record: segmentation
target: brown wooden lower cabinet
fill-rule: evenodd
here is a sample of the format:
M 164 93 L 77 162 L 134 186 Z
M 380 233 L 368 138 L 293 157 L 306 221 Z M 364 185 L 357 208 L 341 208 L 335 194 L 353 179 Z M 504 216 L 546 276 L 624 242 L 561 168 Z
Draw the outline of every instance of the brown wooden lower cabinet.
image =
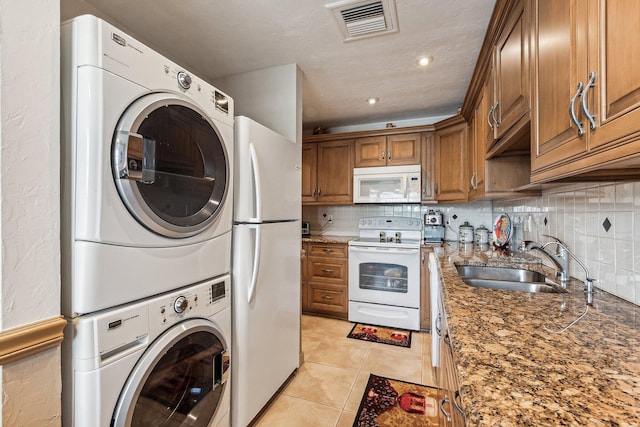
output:
M 302 314 L 313 314 L 344 319 L 348 319 L 348 249 L 346 243 L 309 243 L 306 249 L 306 264 L 302 267 L 306 269 L 305 279 L 302 283 Z

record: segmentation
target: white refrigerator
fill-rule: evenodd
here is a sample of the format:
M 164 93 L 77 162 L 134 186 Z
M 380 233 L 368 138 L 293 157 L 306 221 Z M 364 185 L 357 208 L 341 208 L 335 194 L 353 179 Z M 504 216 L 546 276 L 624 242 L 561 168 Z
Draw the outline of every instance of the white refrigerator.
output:
M 299 366 L 300 342 L 300 312 L 301 184 L 301 146 L 248 118 L 240 116 L 235 118 L 234 212 L 232 268 L 232 312 L 233 320 L 231 380 L 232 397 L 231 410 L 233 427 L 246 427 Z

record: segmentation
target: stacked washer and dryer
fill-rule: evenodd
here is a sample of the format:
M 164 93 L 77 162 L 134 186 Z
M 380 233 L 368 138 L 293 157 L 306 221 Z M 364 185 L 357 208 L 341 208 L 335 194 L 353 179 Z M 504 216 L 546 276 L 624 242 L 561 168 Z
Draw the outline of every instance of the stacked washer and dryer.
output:
M 62 310 L 68 321 L 63 348 L 63 426 L 229 426 L 229 386 L 231 335 L 230 290 L 232 209 L 233 101 L 229 97 L 116 28 L 95 17 L 86 15 L 62 24 L 62 227 Z

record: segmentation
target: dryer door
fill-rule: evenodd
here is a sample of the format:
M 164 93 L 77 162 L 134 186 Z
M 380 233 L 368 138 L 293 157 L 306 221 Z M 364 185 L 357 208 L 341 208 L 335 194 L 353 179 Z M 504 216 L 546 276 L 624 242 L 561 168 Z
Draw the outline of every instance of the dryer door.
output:
M 174 326 L 158 338 L 145 352 L 130 375 L 119 398 L 113 417 L 112 427 L 125 427 L 159 426 L 163 425 L 204 427 L 208 426 L 215 417 L 227 385 L 230 358 L 225 341 L 213 324 L 203 319 L 190 319 Z
M 112 148 L 112 169 L 117 189 L 128 210 L 143 226 L 160 235 L 173 238 L 191 237 L 209 227 L 217 219 L 229 191 L 230 167 L 226 147 L 213 121 L 187 98 L 177 94 L 155 93 L 139 98 L 123 114 L 114 133 Z

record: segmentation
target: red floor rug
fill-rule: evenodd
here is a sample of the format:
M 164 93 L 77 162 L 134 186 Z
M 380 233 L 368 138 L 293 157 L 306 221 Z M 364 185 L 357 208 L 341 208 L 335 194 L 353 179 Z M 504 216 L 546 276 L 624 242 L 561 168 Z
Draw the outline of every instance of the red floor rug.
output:
M 436 388 L 381 377 L 371 374 L 356 416 L 353 427 L 406 427 L 410 426 L 433 427 L 438 426 L 438 417 L 437 392 Z
M 411 347 L 411 331 L 408 331 L 400 329 L 395 329 L 384 327 L 356 323 L 347 337 L 350 338 L 386 344 L 404 347 Z

